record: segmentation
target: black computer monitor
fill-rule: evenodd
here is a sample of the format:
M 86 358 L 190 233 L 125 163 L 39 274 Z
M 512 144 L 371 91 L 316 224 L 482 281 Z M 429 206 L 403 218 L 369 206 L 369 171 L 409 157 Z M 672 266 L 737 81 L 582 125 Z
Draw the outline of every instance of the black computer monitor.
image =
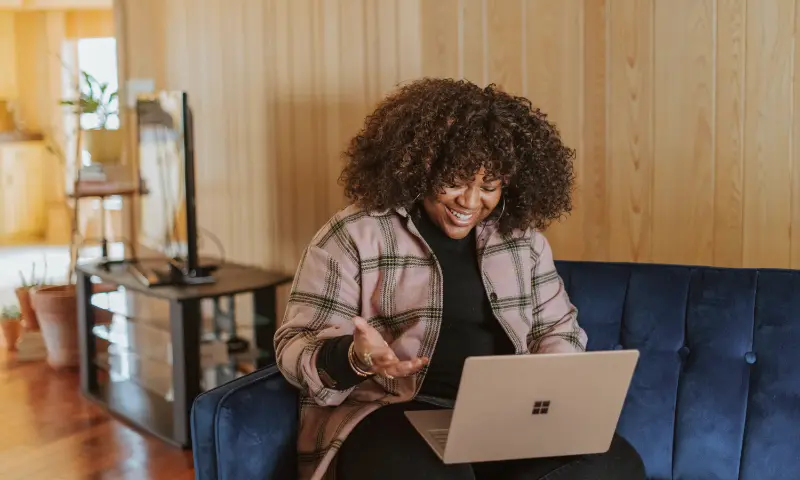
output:
M 139 214 L 139 244 L 146 249 L 163 255 L 169 264 L 165 272 L 160 272 L 158 282 L 150 278 L 149 283 L 164 284 L 187 283 L 193 284 L 213 282 L 212 268 L 200 265 L 198 250 L 198 231 L 196 214 L 195 166 L 192 110 L 189 106 L 187 93 L 182 91 L 164 91 L 153 94 L 139 96 L 137 100 L 139 171 L 145 193 L 140 197 Z

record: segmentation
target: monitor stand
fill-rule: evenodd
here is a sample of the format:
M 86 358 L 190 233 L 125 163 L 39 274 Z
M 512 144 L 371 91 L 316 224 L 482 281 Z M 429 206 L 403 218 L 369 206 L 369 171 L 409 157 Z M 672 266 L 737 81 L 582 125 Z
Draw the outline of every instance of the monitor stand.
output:
M 201 267 L 192 272 L 187 272 L 177 260 L 166 262 L 165 268 L 155 268 L 144 265 L 138 262 L 128 263 L 128 269 L 137 279 L 148 287 L 171 286 L 180 286 L 213 284 L 216 280 L 212 273 L 216 268 L 215 266 L 207 267 Z

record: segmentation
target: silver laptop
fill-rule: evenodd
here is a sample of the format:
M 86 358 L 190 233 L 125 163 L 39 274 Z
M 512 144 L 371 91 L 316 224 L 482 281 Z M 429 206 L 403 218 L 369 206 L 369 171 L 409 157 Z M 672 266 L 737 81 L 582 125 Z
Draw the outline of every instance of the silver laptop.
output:
M 442 460 L 447 464 L 600 453 L 609 449 L 639 356 L 637 349 L 580 353 L 471 357 L 466 360 L 454 409 L 411 411 L 405 412 L 408 419 Z

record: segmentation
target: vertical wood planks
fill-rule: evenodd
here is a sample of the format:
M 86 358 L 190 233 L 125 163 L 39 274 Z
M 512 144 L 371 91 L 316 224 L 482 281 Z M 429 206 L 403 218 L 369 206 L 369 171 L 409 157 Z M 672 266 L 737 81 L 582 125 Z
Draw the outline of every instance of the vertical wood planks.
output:
M 552 2 L 548 0 L 527 0 L 524 5 L 525 43 L 523 47 L 525 53 L 522 63 L 525 69 L 523 91 L 536 107 L 540 108 L 557 127 L 565 144 L 577 152 L 575 170 L 579 173 L 574 194 L 574 209 L 570 216 L 559 222 L 554 223 L 548 230 L 548 240 L 558 247 L 559 258 L 582 258 L 585 245 L 583 216 L 584 194 L 584 163 L 592 161 L 585 156 L 582 131 L 583 117 L 583 66 L 586 59 L 583 54 L 583 25 L 582 4 L 577 1 Z
M 293 113 L 291 102 L 291 62 L 290 41 L 289 6 L 286 1 L 276 0 L 270 12 L 273 16 L 274 38 L 275 46 L 274 95 L 270 100 L 273 105 L 274 115 L 274 124 L 267 127 L 275 130 L 276 163 L 277 167 L 276 198 L 278 212 L 277 219 L 276 244 L 270 247 L 279 251 L 275 266 L 291 272 L 294 254 L 294 225 L 297 221 L 292 187 L 294 175 L 292 150 L 289 142 L 292 137 Z
M 324 146 L 321 153 L 320 163 L 324 162 L 324 167 L 321 171 L 325 186 L 324 190 L 324 198 L 329 210 L 342 203 L 342 194 L 337 184 L 340 168 L 340 155 L 345 146 L 339 120 L 341 113 L 342 103 L 340 61 L 339 54 L 342 23 L 340 16 L 340 10 L 336 2 L 330 2 L 326 0 L 319 0 L 322 8 L 321 16 L 325 19 L 321 23 L 323 30 L 322 39 L 323 43 L 320 75 L 324 86 L 323 101 L 325 106 L 323 110 L 323 120 L 325 127 Z
M 511 94 L 522 95 L 525 87 L 524 49 L 524 24 L 526 19 L 524 0 L 486 0 L 487 50 L 488 75 L 487 82 L 496 84 Z
M 790 268 L 800 269 L 800 0 L 795 0 L 794 56 L 793 60 L 794 72 L 793 76 L 794 80 L 792 95 L 793 101 L 792 107 L 793 129 L 791 140 L 791 145 L 793 182 L 791 189 L 792 200 L 791 209 L 792 214 L 791 223 L 791 241 Z
M 607 46 L 609 91 L 608 108 L 608 126 L 609 158 L 608 162 L 609 204 L 609 260 L 648 262 L 652 260 L 652 226 L 654 221 L 652 208 L 653 144 L 653 3 L 636 0 L 610 0 L 607 29 L 609 33 Z
M 713 257 L 714 195 L 714 0 L 674 0 L 654 2 L 655 8 L 654 36 L 655 68 L 653 79 L 654 93 L 653 161 L 652 260 L 661 263 L 679 263 L 708 264 Z
M 746 34 L 745 29 L 746 0 L 718 0 L 716 20 L 717 26 L 716 44 L 715 121 L 714 230 L 714 250 L 713 265 L 736 267 L 742 265 L 743 245 L 743 183 L 744 159 L 745 51 Z
M 583 65 L 581 150 L 577 153 L 581 159 L 579 172 L 582 198 L 581 202 L 584 242 L 583 259 L 609 259 L 609 231 L 608 178 L 607 134 L 608 126 L 606 121 L 608 88 L 607 74 L 608 3 L 612 0 L 585 0 L 582 14 L 583 20 Z M 577 256 L 564 251 L 557 254 L 565 258 Z
M 459 0 L 438 0 L 434 1 L 420 0 L 421 4 L 422 50 L 422 67 L 424 75 L 434 77 L 459 77 Z
M 791 143 L 792 127 L 792 65 L 794 26 L 794 1 L 776 0 L 759 0 L 759 2 L 748 2 L 746 21 L 746 49 L 744 203 L 743 266 L 775 267 L 788 266 L 790 262 Z
M 153 0 L 126 2 L 128 36 L 122 68 L 130 78 L 155 78 L 158 88 L 188 89 L 196 115 L 198 211 L 200 225 L 220 237 L 231 259 L 293 271 L 310 237 L 345 202 L 337 181 L 342 164 L 341 153 L 378 101 L 398 83 L 427 76 L 464 77 L 480 85 L 495 82 L 512 93 L 526 95 L 557 124 L 567 144 L 577 150 L 577 184 L 574 212 L 547 232 L 558 258 L 800 268 L 800 73 L 797 0 L 273 0 L 228 3 L 218 0 L 171 0 L 166 7 Z M 204 240 L 204 254 L 214 255 L 214 245 Z
M 460 0 L 460 16 L 459 43 L 460 47 L 459 58 L 461 67 L 460 74 L 464 78 L 480 86 L 485 86 L 488 82 L 488 74 L 486 66 L 487 34 L 485 15 L 487 0 Z

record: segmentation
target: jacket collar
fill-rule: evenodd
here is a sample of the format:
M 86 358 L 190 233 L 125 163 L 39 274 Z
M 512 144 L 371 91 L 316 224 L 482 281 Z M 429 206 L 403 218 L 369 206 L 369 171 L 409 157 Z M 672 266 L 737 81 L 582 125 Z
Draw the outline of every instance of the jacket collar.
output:
M 478 235 L 477 240 L 479 248 L 488 246 L 502 241 L 502 235 L 499 235 L 497 225 L 495 221 L 484 221 L 476 227 Z M 377 211 L 372 211 L 368 212 L 368 215 L 374 217 L 379 217 L 396 214 L 407 221 L 410 219 L 410 215 L 406 207 L 396 207 Z
M 409 215 L 407 209 L 404 207 L 397 207 L 393 208 L 381 210 L 371 211 L 366 212 L 368 215 L 374 217 L 380 217 L 388 215 L 395 213 L 399 215 L 403 218 L 408 218 Z

